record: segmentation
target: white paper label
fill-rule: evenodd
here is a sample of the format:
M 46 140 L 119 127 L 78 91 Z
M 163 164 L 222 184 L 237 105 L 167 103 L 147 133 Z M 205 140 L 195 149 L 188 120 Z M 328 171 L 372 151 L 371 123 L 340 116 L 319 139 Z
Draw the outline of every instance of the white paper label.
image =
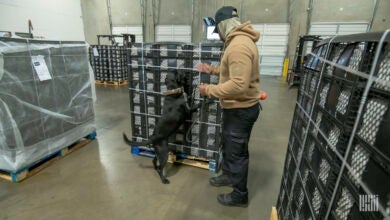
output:
M 97 48 L 93 48 L 93 52 L 94 56 L 97 56 L 98 58 L 99 54 Z
M 52 79 L 51 75 L 46 64 L 45 59 L 44 61 L 44 56 L 40 55 L 36 56 L 32 56 L 32 63 L 35 69 L 40 80 L 41 81 L 49 80 Z

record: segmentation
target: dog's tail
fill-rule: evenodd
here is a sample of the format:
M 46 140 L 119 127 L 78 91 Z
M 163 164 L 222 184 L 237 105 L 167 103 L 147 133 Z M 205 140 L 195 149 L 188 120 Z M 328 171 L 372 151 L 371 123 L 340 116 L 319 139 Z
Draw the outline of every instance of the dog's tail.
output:
M 141 142 L 133 141 L 130 140 L 124 132 L 123 134 L 123 138 L 126 143 L 131 146 L 137 145 L 138 146 L 144 146 L 152 144 L 152 140 L 142 141 Z

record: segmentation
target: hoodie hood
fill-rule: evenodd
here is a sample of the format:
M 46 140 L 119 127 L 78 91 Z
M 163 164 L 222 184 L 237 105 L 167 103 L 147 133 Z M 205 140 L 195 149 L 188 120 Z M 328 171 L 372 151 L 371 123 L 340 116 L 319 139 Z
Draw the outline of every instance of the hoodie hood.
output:
M 218 28 L 215 29 L 218 30 L 217 33 L 220 33 L 225 40 L 226 38 L 226 37 L 232 30 L 241 25 L 241 23 L 238 17 L 232 17 L 234 18 L 226 19 L 222 21 L 218 24 Z
M 260 36 L 260 32 L 254 29 L 249 21 L 247 22 L 246 22 L 237 26 L 228 33 L 227 34 L 226 38 L 225 42 L 227 46 L 230 42 L 235 36 L 242 35 L 249 37 L 253 42 L 257 42 L 259 40 Z

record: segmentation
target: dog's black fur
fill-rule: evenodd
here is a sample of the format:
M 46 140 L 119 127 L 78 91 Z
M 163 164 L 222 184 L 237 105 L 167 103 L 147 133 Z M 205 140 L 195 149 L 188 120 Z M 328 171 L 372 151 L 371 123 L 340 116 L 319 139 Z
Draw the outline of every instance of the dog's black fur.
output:
M 187 98 L 185 98 L 183 93 L 177 93 L 179 94 L 166 95 L 164 101 L 162 115 L 155 127 L 153 135 L 147 141 L 139 142 L 129 140 L 125 133 L 123 137 L 126 143 L 131 146 L 135 145 L 140 146 L 144 146 L 149 145 L 155 149 L 155 156 L 153 160 L 153 164 L 161 179 L 163 184 L 168 184 L 169 182 L 164 173 L 164 169 L 168 159 L 168 155 L 169 151 L 168 146 L 168 139 L 184 122 L 188 116 L 194 112 L 196 112 L 200 105 L 189 109 L 189 107 Z M 173 73 L 168 73 L 165 82 L 168 90 L 170 90 L 185 87 L 186 82 L 186 78 L 184 73 L 178 71 Z

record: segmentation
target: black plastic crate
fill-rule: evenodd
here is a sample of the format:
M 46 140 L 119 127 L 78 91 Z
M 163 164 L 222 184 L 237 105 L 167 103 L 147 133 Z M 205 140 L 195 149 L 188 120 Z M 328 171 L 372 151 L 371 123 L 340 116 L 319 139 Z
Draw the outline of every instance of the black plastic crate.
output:
M 298 158 L 297 159 L 300 157 L 300 153 L 302 150 L 302 144 L 299 140 L 295 133 L 292 133 L 295 135 L 291 135 L 290 138 L 288 146 L 290 149 L 294 156 L 294 158 Z
M 389 133 L 390 127 L 390 96 L 379 94 L 374 92 L 370 92 L 364 107 L 362 118 L 361 118 L 357 132 L 357 136 L 363 140 L 375 150 L 376 150 L 378 154 L 390 162 L 390 151 L 389 147 L 390 139 Z
M 352 44 L 348 44 L 340 55 L 340 56 L 336 63 L 339 65 L 343 66 L 348 67 L 354 70 L 360 70 L 361 68 L 365 47 L 366 45 L 363 43 L 354 43 Z M 358 76 L 342 69 L 335 67 L 333 74 L 336 77 L 345 79 L 349 81 L 356 81 L 358 77 Z
M 133 140 L 140 141 L 142 141 L 142 139 L 147 139 L 147 119 L 146 115 L 134 113 L 132 113 L 131 116 L 131 122 L 132 134 Z
M 351 130 L 353 126 L 356 119 L 357 113 L 362 96 L 363 90 L 358 83 L 350 84 L 342 81 L 338 81 L 336 78 L 332 78 L 329 84 L 329 89 L 328 94 L 325 100 L 321 98 L 320 102 L 322 102 L 318 106 L 322 111 L 326 113 L 331 117 L 341 126 L 347 129 Z
M 311 96 L 307 93 L 303 91 L 304 92 L 298 92 L 303 95 L 302 96 L 299 101 L 299 103 L 302 109 L 299 110 L 307 112 L 306 113 L 306 115 L 302 113 L 302 118 L 306 123 L 308 120 L 308 116 L 312 110 L 313 106 L 313 100 Z
M 303 184 L 309 200 L 314 214 L 317 218 L 327 210 L 327 206 L 329 202 L 325 196 L 325 195 L 321 190 L 312 172 L 309 171 L 307 177 L 307 182 Z
M 304 139 L 305 139 L 307 126 L 307 122 L 303 120 L 300 116 L 302 116 L 303 115 L 297 112 L 301 111 L 297 109 L 299 109 L 299 107 L 296 108 L 296 113 L 294 117 L 293 122 L 291 129 L 292 129 L 292 133 L 295 134 L 296 138 L 298 139 L 300 143 L 303 143 Z
M 369 73 L 372 67 L 375 56 L 376 50 L 377 50 L 378 42 L 367 42 L 367 43 L 363 57 L 363 60 L 360 68 L 362 72 Z
M 132 57 L 128 62 L 128 66 L 130 67 L 130 71 L 141 70 L 142 70 L 144 63 L 143 65 L 143 61 L 142 57 Z
M 202 58 L 206 58 L 210 59 L 211 58 L 216 59 L 220 59 L 222 56 L 222 50 L 223 44 L 215 43 L 206 43 L 201 45 L 201 51 L 199 55 L 199 53 L 195 53 L 194 56 L 198 58 L 200 54 L 201 59 Z M 196 48 L 195 49 L 196 51 Z
M 292 217 L 290 212 L 289 203 L 289 193 L 290 192 L 286 191 L 285 195 L 281 201 L 280 200 L 280 204 L 278 208 L 278 214 L 280 219 L 289 219 L 287 218 Z
M 129 91 L 130 105 L 130 111 L 136 113 L 146 113 L 145 92 L 141 91 L 131 90 Z
M 320 84 L 317 98 L 316 105 L 318 105 L 322 108 L 325 108 L 325 106 L 329 93 L 329 92 L 331 85 L 331 80 L 325 77 L 323 77 Z
M 144 75 L 142 70 L 134 70 L 129 74 L 128 75 L 129 83 L 129 87 L 130 89 L 141 90 L 145 90 L 145 88 Z
M 292 213 L 293 217 L 293 219 L 314 219 L 312 212 L 312 209 L 311 202 L 307 200 L 304 189 L 303 184 L 302 182 L 298 181 L 297 181 L 294 187 L 293 193 L 292 196 L 292 200 L 290 203 L 290 209 Z
M 161 58 L 161 57 L 168 58 L 182 58 L 187 57 L 189 58 L 193 56 L 187 56 L 189 55 L 188 52 L 184 51 L 189 49 L 191 48 L 184 47 L 186 46 L 182 43 L 173 42 L 169 43 L 170 42 L 165 42 L 163 43 L 157 43 L 153 45 L 153 49 L 155 50 L 155 54 L 154 55 Z
M 194 56 L 195 50 L 194 52 L 195 46 L 196 45 L 190 44 L 185 44 L 187 45 L 183 45 L 182 48 L 183 52 L 183 56 L 187 58 L 192 59 Z
M 280 213 L 279 210 L 282 206 L 282 203 L 286 198 L 288 202 L 288 197 L 290 192 L 287 191 L 286 187 L 283 182 L 282 180 L 280 187 L 278 199 L 276 205 L 276 207 L 278 211 L 278 213 Z
M 127 50 L 127 56 L 128 58 L 135 57 L 142 57 L 143 49 L 143 44 L 141 43 L 133 43 L 129 46 L 131 47 L 126 48 Z
M 349 138 L 349 130 L 337 124 L 332 118 L 320 111 L 316 111 L 313 118 L 315 122 L 315 125 L 319 126 L 319 131 L 313 124 L 310 129 L 312 134 L 313 138 L 319 142 L 320 146 L 322 146 L 332 158 L 339 158 L 344 156 Z
M 319 82 L 320 76 L 319 72 L 318 72 L 314 70 L 306 70 L 307 78 L 305 81 L 304 89 L 305 91 L 309 96 L 310 97 L 314 97 L 315 92 L 318 84 Z
M 161 107 L 162 105 L 161 100 L 161 96 L 160 94 L 150 93 L 146 92 L 146 98 L 147 114 L 150 115 L 161 115 L 161 111 L 162 111 Z
M 318 177 L 318 184 L 321 190 L 328 199 L 329 199 L 334 189 L 336 179 L 340 169 L 339 165 L 341 164 L 341 160 L 338 158 L 332 158 L 321 145 L 319 145 L 317 141 L 313 138 L 311 134 L 309 134 L 303 155 L 303 159 L 304 163 L 307 163 L 307 167 L 314 173 L 314 175 Z
M 159 92 L 159 81 L 161 80 L 157 80 L 156 74 L 157 76 L 157 71 L 153 70 L 146 70 L 143 72 L 145 79 L 145 90 L 151 92 Z
M 303 74 L 301 74 L 300 78 L 301 80 L 299 88 L 299 92 L 300 92 L 304 93 L 302 92 L 307 90 L 305 90 L 308 79 L 309 76 L 307 76 L 311 73 L 309 69 L 305 68 L 303 68 Z
M 332 205 L 331 210 L 331 214 L 329 219 L 340 220 L 356 220 L 377 219 L 384 219 L 380 212 L 364 212 L 359 210 L 359 196 L 353 189 L 347 179 L 342 178 L 340 185 L 336 193 L 335 199 Z M 326 216 L 322 216 L 323 219 Z M 364 195 L 359 195 L 362 196 Z
M 352 147 L 351 152 L 347 159 L 349 165 L 348 174 L 347 176 L 354 192 L 360 194 L 367 194 L 361 186 L 358 180 L 361 180 L 366 187 L 375 195 L 378 195 L 379 201 L 382 206 L 389 209 L 390 205 L 390 162 L 382 159 L 370 146 L 365 144 L 358 139 L 356 139 Z
M 200 147 L 206 149 L 216 151 L 218 151 L 220 147 L 221 143 L 221 138 L 222 130 L 220 125 L 210 124 L 202 124 L 201 129 L 204 131 L 201 131 L 201 135 L 200 139 L 201 139 L 200 143 Z
M 295 159 L 294 159 L 292 154 L 289 149 L 287 151 L 285 163 L 282 180 L 286 187 L 289 193 L 291 191 L 293 179 L 295 178 L 296 174 L 296 169 L 297 167 Z
M 188 68 L 189 62 L 184 59 L 172 58 L 159 58 L 158 61 L 157 66 L 159 66 L 159 69 L 168 71 L 169 70 L 183 70 L 187 68 Z
M 147 136 L 148 138 L 152 136 L 154 132 L 155 126 L 156 126 L 158 122 L 160 117 L 156 116 L 148 115 L 146 116 L 147 118 L 147 129 L 148 127 L 147 132 L 148 132 Z
M 335 43 L 337 44 L 332 44 L 330 47 L 330 52 L 327 59 L 334 63 L 336 63 L 345 49 L 347 45 L 348 44 L 342 43 Z M 324 75 L 327 75 L 332 76 L 335 69 L 335 67 L 330 65 L 331 64 L 325 64 Z
M 377 71 L 375 71 L 375 76 L 382 80 L 389 82 L 390 80 L 390 43 L 387 43 L 387 44 L 384 50 L 384 53 L 381 55 L 378 67 L 377 66 Z M 390 88 L 388 85 L 386 86 L 382 84 L 375 82 L 373 86 L 374 88 L 388 92 L 390 92 Z

